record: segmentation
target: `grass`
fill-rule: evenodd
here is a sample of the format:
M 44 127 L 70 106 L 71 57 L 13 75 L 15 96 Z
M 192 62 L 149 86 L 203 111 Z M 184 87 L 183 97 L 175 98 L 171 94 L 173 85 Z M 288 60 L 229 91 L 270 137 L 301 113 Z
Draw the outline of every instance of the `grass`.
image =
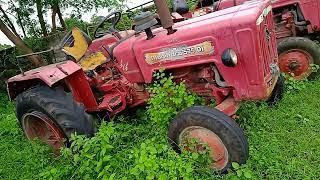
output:
M 320 105 L 319 97 L 320 91 L 320 81 L 315 82 L 308 82 L 305 87 L 299 92 L 290 93 L 286 95 L 281 103 L 277 107 L 273 108 L 252 106 L 244 107 L 241 111 L 241 124 L 244 129 L 249 140 L 250 148 L 250 159 L 248 163 L 251 169 L 255 172 L 258 177 L 272 179 L 311 179 L 316 179 L 320 178 L 320 152 L 319 148 L 320 142 L 320 125 L 319 121 L 320 113 L 319 109 Z
M 316 179 L 320 178 L 320 151 L 319 147 L 320 143 L 320 125 L 319 121 L 320 113 L 319 109 L 320 105 L 319 97 L 320 91 L 320 81 L 303 83 L 304 88 L 298 91 L 293 91 L 286 94 L 284 98 L 276 107 L 270 108 L 264 105 L 257 105 L 253 103 L 247 103 L 239 110 L 240 119 L 238 121 L 240 125 L 244 130 L 248 138 L 250 146 L 250 158 L 246 165 L 240 168 L 252 172 L 253 179 Z M 0 179 L 33 179 L 38 178 L 38 174 L 49 167 L 65 166 L 57 159 L 47 147 L 37 142 L 30 142 L 26 140 L 15 118 L 13 104 L 9 102 L 5 94 L 2 92 L 0 102 Z M 237 178 L 237 171 L 228 175 L 220 176 L 223 179 L 230 179 Z M 126 161 L 118 162 L 125 165 Z
M 49 149 L 45 146 L 38 142 L 32 142 L 27 141 L 22 131 L 17 122 L 14 112 L 14 107 L 12 103 L 8 101 L 8 99 L 4 93 L 1 93 L 0 110 L 0 175 L 0 179 L 31 179 L 37 174 L 41 172 L 46 166 L 52 162 L 54 157 Z

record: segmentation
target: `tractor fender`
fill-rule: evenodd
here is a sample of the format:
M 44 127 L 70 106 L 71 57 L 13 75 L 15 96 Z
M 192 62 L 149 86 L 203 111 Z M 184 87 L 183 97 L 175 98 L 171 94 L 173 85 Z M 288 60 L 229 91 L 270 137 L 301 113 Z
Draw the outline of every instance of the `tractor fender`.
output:
M 15 76 L 9 79 L 7 83 L 7 88 L 8 94 L 11 100 L 15 100 L 16 97 L 23 92 L 37 85 L 46 85 L 52 87 L 57 83 L 63 80 L 67 84 L 71 91 L 74 97 L 77 101 L 82 103 L 86 106 L 87 110 L 95 111 L 98 110 L 98 106 L 96 102 L 92 91 L 85 75 L 82 69 L 79 65 L 72 61 L 67 61 L 58 63 L 45 66 L 31 70 Z

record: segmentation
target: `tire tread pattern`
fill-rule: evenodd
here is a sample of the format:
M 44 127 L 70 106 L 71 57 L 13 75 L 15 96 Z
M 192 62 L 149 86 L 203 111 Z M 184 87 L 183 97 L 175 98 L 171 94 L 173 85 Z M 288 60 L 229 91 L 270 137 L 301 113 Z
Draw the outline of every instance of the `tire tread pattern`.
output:
M 17 96 L 16 101 L 16 115 L 21 125 L 22 118 L 24 114 L 35 110 L 43 113 L 49 117 L 51 121 L 57 125 L 64 133 L 68 139 L 71 137 L 71 134 L 75 133 L 88 136 L 93 136 L 96 130 L 94 121 L 92 116 L 85 112 L 85 108 L 84 105 L 75 101 L 71 93 L 67 93 L 61 88 L 57 88 L 53 89 L 46 86 L 36 86 L 24 92 Z
M 169 136 L 169 140 L 175 150 L 179 152 L 180 150 L 178 145 L 179 137 L 180 133 L 186 128 L 192 126 L 198 126 L 206 128 L 212 131 L 218 135 L 226 146 L 229 153 L 229 160 L 228 165 L 220 172 L 226 172 L 229 167 L 231 166 L 231 162 L 237 162 L 241 164 L 245 163 L 248 158 L 249 154 L 249 150 L 248 143 L 247 139 L 243 131 L 233 119 L 222 112 L 216 109 L 205 106 L 195 106 L 186 109 L 178 114 L 176 118 L 172 121 L 169 127 L 169 131 L 168 136 Z

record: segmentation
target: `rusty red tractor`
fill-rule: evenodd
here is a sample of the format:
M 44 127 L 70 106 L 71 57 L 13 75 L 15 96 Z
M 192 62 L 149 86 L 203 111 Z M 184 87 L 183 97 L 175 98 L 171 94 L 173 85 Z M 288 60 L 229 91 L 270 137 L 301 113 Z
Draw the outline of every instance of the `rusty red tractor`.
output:
M 172 145 L 175 149 L 187 139 L 196 138 L 202 143 L 207 143 L 211 151 L 211 156 L 213 160 L 212 168 L 223 172 L 230 167 L 231 162 L 245 163 L 249 155 L 247 139 L 242 130 L 232 118 L 244 101 L 266 101 L 272 104 L 281 98 L 283 91 L 283 78 L 279 72 L 275 30 L 271 9 L 270 1 L 264 0 L 255 1 L 174 24 L 165 1 L 155 0 L 161 27 L 153 28 L 159 24 L 152 12 L 143 12 L 135 18 L 135 30 L 123 32 L 118 32 L 115 27 L 121 18 L 121 12 L 113 12 L 100 23 L 94 33 L 96 38 L 93 42 L 85 33 L 75 28 L 62 40 L 63 50 L 72 60 L 46 66 L 26 72 L 11 78 L 8 82 L 8 92 L 11 99 L 16 101 L 16 115 L 28 139 L 38 138 L 54 148 L 58 149 L 64 144 L 64 139 L 68 139 L 74 133 L 90 136 L 94 135 L 96 129 L 93 117 L 98 113 L 111 117 L 120 113 L 127 109 L 145 105 L 151 94 L 147 91 L 146 86 L 154 81 L 154 73 L 161 69 L 171 74 L 176 82 L 184 81 L 188 89 L 209 100 L 215 99 L 217 105 L 215 109 L 203 106 L 195 106 L 182 111 L 170 124 L 168 136 Z M 111 27 L 106 31 L 102 28 L 109 20 L 113 21 Z
M 297 80 L 305 79 L 306 78 L 313 79 L 317 77 L 319 73 L 313 71 L 311 65 L 313 64 L 320 65 L 320 53 L 318 44 L 314 40 L 319 41 L 320 31 L 320 0 L 272 0 L 272 9 L 276 26 L 276 35 L 278 43 L 279 66 L 281 71 L 293 76 Z M 188 11 L 184 0 L 176 0 L 174 4 L 174 9 L 177 9 L 185 18 L 189 18 L 239 5 L 247 2 L 249 0 L 200 0 L 192 13 Z

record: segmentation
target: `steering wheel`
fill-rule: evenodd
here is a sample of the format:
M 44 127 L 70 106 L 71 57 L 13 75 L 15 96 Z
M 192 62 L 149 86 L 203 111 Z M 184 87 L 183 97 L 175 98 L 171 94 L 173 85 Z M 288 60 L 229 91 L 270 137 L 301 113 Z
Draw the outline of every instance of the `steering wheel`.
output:
M 114 12 L 113 12 L 105 17 L 99 24 L 96 28 L 94 32 L 94 36 L 95 38 L 99 38 L 107 34 L 111 34 L 117 36 L 118 38 L 122 38 L 118 36 L 120 35 L 119 34 L 117 30 L 116 31 L 116 26 L 119 22 L 121 18 L 122 15 L 121 12 L 118 11 Z M 111 26 L 107 31 L 101 31 L 100 29 L 104 27 L 105 23 L 109 21 L 107 20 L 111 20 L 112 21 L 112 25 Z

